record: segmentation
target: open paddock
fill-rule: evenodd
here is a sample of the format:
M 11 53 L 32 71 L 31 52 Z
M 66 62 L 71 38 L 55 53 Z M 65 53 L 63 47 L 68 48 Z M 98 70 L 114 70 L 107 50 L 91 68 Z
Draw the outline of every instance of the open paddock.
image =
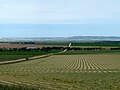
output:
M 84 54 L 86 55 L 56 55 L 46 58 L 33 60 L 19 63 L 6 65 L 0 65 L 0 81 L 3 82 L 19 84 L 21 83 L 24 84 L 34 86 L 41 88 L 45 88 L 45 90 L 56 90 L 60 89 L 65 90 L 63 89 L 76 90 L 94 90 L 98 89 L 98 90 L 102 89 L 102 90 L 106 89 L 111 90 L 119 90 L 120 88 L 120 55 L 116 54 L 99 54 L 93 55 L 95 54 L 88 55 Z

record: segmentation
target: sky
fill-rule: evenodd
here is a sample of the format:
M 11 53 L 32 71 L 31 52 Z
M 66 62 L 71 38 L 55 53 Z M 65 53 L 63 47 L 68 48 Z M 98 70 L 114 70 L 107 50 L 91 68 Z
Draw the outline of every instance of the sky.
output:
M 120 36 L 120 0 L 0 0 L 0 37 L 59 37 L 78 36 Z

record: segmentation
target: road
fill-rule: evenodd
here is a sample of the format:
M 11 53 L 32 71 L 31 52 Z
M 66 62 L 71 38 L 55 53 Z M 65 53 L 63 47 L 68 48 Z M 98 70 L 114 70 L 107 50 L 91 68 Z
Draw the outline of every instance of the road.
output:
M 46 55 L 42 55 L 31 57 L 27 60 L 26 58 L 15 60 L 8 61 L 0 62 L 0 65 L 7 64 L 9 64 L 21 62 L 31 60 L 37 59 L 44 58 L 57 54 L 63 53 L 67 51 L 67 49 L 64 50 L 58 53 L 51 53 Z M 73 43 L 69 43 L 69 46 L 68 47 L 70 48 L 72 44 Z

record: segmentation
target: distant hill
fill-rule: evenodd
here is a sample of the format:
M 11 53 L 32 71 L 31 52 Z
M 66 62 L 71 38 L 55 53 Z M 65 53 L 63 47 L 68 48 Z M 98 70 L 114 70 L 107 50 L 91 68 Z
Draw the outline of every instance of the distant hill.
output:
M 120 40 L 120 37 L 110 36 L 106 37 L 108 36 L 72 36 L 74 37 L 69 37 L 69 39 L 80 40 Z
M 21 40 L 28 41 L 74 41 L 87 40 L 98 40 L 107 41 L 105 40 L 112 41 L 120 41 L 120 37 L 112 36 L 107 36 L 109 37 L 105 36 L 74 36 L 72 37 L 25 37 L 21 38 L 17 37 L 5 38 L 1 38 L 1 40 L 6 40 L 10 41 L 8 40 L 12 41 L 10 40 L 16 41 L 14 40 L 21 41 Z

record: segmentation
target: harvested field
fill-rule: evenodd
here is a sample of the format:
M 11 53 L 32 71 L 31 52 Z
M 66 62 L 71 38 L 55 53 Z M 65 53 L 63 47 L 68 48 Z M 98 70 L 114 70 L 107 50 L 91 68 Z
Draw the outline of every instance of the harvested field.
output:
M 0 65 L 0 81 L 1 81 L 18 84 L 20 83 L 36 86 L 42 88 L 46 87 L 46 90 L 53 90 L 62 89 L 62 90 L 66 89 L 75 90 L 80 90 L 82 87 L 82 90 L 94 90 L 93 88 L 103 89 L 114 90 L 112 89 L 118 90 L 120 89 L 119 85 L 120 75 L 120 55 L 110 54 L 99 54 L 95 55 L 56 55 L 46 58 L 23 62 L 14 64 L 4 65 Z M 87 84 L 89 84 L 87 87 L 83 86 Z M 107 87 L 110 83 L 111 87 Z M 106 75 L 107 77 L 109 79 L 106 79 Z M 98 84 L 99 86 L 99 87 L 97 86 Z
M 0 44 L 0 48 L 17 48 L 30 47 L 42 48 L 43 47 L 54 47 L 52 46 L 60 47 L 60 45 L 38 45 L 32 44 L 34 45 L 30 44 Z M 62 46 L 65 47 L 67 46 Z
M 7 65 L 5 68 L 8 67 L 9 69 L 9 66 L 12 67 L 12 71 L 21 71 L 30 72 L 28 71 L 33 72 L 46 73 L 50 73 L 65 72 L 63 73 L 70 72 L 72 73 L 77 72 L 119 72 L 120 70 L 120 55 L 63 55 L 59 56 L 55 55 L 55 56 L 50 57 L 38 60 L 26 62 L 18 64 L 11 65 Z M 0 70 L 5 71 L 4 66 L 0 66 Z M 20 67 L 23 67 L 24 66 L 24 68 L 20 69 Z M 19 67 L 19 68 L 16 67 L 20 66 Z M 25 66 L 23 65 L 25 64 Z M 32 67 L 29 67 L 30 66 Z
M 24 44 L 0 44 L 0 48 L 17 48 L 30 47 L 34 47 L 41 48 L 45 45 L 36 45 Z

